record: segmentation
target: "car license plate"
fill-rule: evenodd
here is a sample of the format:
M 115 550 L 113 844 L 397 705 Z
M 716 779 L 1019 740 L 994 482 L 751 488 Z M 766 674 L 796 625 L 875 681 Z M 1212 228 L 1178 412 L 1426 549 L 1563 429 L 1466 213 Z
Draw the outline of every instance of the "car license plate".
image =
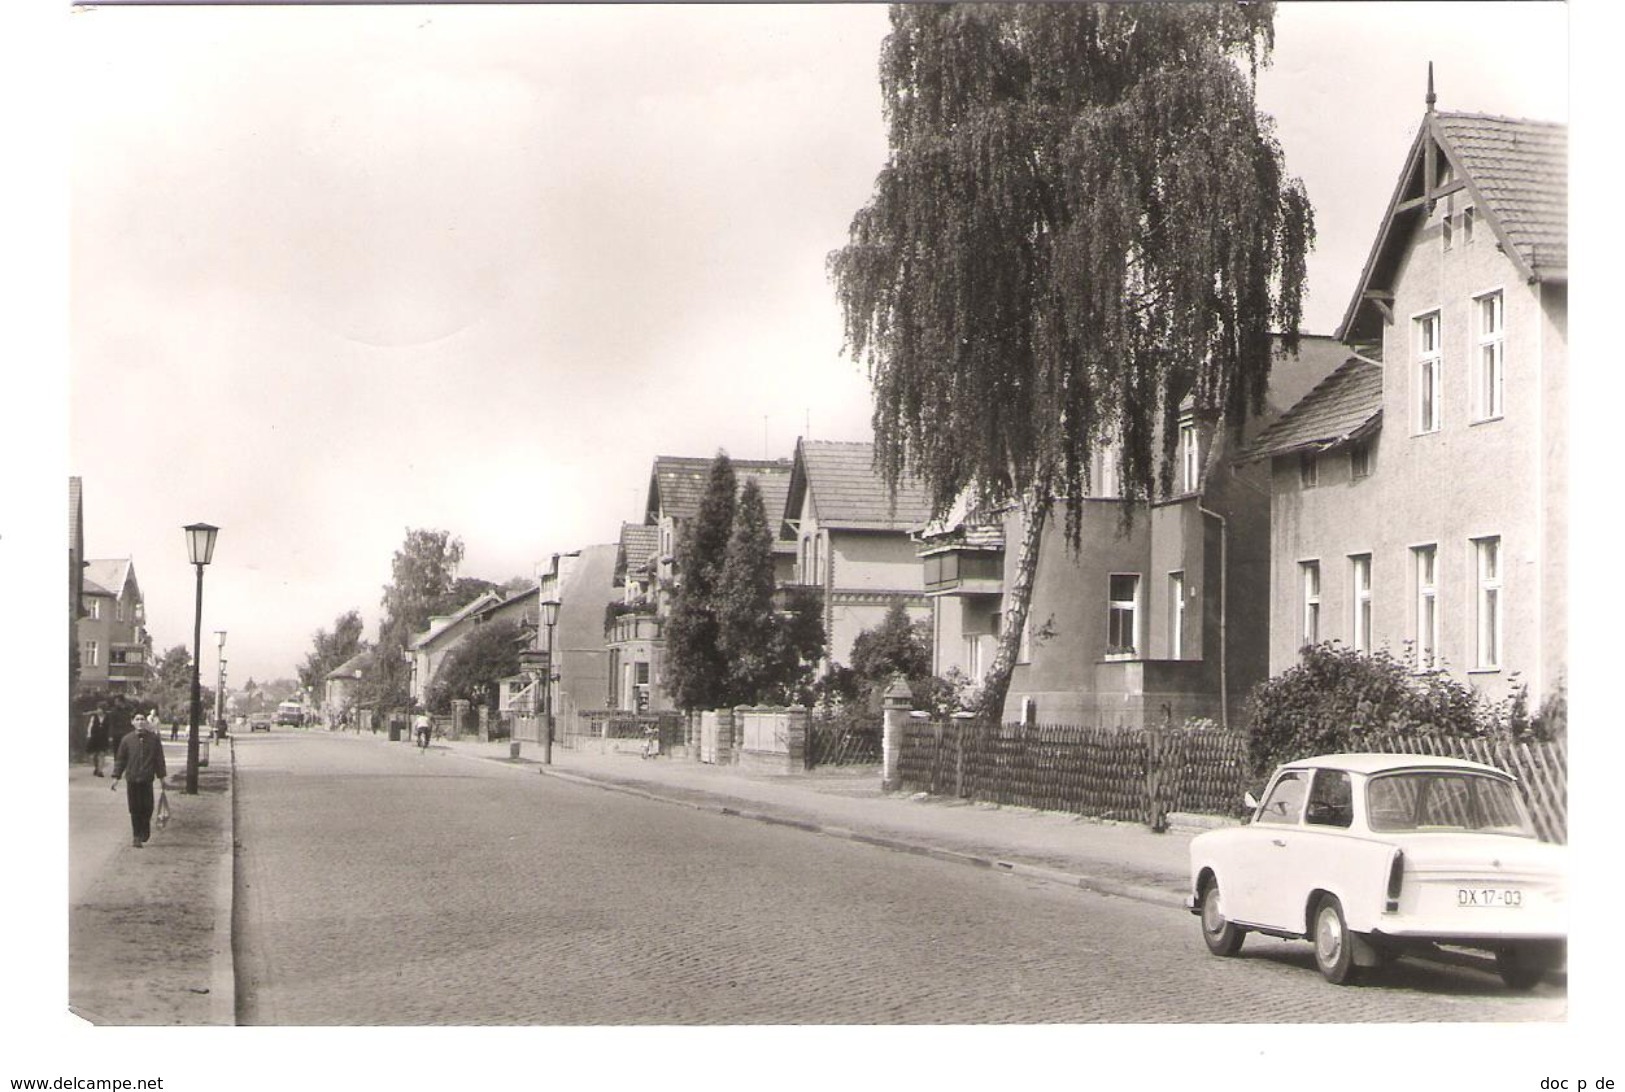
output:
M 1523 892 L 1519 889 L 1497 888 L 1458 888 L 1458 907 L 1521 908 Z

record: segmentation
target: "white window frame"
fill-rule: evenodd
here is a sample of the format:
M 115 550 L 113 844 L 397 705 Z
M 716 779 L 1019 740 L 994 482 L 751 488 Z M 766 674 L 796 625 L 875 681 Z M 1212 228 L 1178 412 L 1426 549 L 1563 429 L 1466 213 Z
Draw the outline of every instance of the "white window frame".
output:
M 86 618 L 89 620 L 100 620 L 101 616 L 101 602 L 99 598 L 95 597 L 88 597 L 86 601 Z
M 1094 496 L 1102 498 L 1117 498 L 1120 494 L 1117 449 L 1115 443 L 1106 443 L 1101 445 L 1098 455 L 1098 471 L 1092 492 Z
M 1443 389 L 1442 314 L 1438 309 L 1414 318 L 1415 352 L 1415 364 L 1413 375 L 1416 386 L 1413 402 L 1414 431 L 1418 435 L 1435 433 L 1441 430 Z
M 1321 572 L 1319 559 L 1299 561 L 1299 573 L 1302 608 L 1300 622 L 1300 647 L 1316 644 L 1320 639 L 1321 587 Z
M 1472 244 L 1475 228 L 1475 210 L 1473 206 L 1467 206 L 1461 212 L 1462 245 Z
M 1113 572 L 1108 575 L 1107 659 L 1128 660 L 1136 658 L 1141 648 L 1141 612 L 1139 608 L 1143 581 L 1140 573 L 1122 572 Z M 1126 652 L 1121 651 L 1122 645 L 1114 646 L 1112 641 L 1115 618 L 1121 612 L 1128 614 L 1130 643 Z M 1132 580 L 1133 595 L 1128 599 L 1120 599 L 1113 596 L 1112 583 L 1119 578 Z
M 1184 572 L 1181 570 L 1168 572 L 1169 604 L 1170 611 L 1169 622 L 1169 658 L 1175 660 L 1183 659 L 1183 632 L 1185 620 L 1185 595 Z
M 1495 671 L 1501 669 L 1505 628 L 1505 608 L 1504 585 L 1505 561 L 1501 535 L 1492 535 L 1471 539 L 1475 579 L 1474 614 L 1474 671 Z
M 100 666 L 99 657 L 99 646 L 98 641 L 94 640 L 85 641 L 85 654 L 83 666 L 95 667 Z
M 965 671 L 967 676 L 975 682 L 980 682 L 982 677 L 981 658 L 981 640 L 980 635 L 970 634 L 964 636 Z
M 1439 633 L 1441 613 L 1438 600 L 1439 578 L 1437 543 L 1426 543 L 1411 547 L 1415 599 L 1413 623 L 1414 647 L 1417 670 L 1422 671 L 1435 670 L 1439 665 Z
M 1194 420 L 1186 420 L 1179 425 L 1179 440 L 1184 493 L 1198 492 L 1200 480 L 1200 448 L 1198 431 Z
M 1505 298 L 1503 290 L 1498 289 L 1473 297 L 1474 324 L 1477 337 L 1473 375 L 1473 418 L 1475 422 L 1496 420 L 1504 415 L 1504 376 Z
M 1351 644 L 1354 650 L 1361 653 L 1370 653 L 1372 649 L 1372 553 L 1366 553 L 1349 555 L 1351 592 Z

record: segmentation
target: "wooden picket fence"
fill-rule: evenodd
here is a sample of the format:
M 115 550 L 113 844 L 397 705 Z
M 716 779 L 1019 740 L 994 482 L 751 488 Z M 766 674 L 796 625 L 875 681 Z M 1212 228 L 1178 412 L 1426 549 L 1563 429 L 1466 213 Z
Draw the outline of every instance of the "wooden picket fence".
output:
M 991 802 L 1161 825 L 1170 812 L 1185 812 L 1236 817 L 1244 813 L 1241 797 L 1252 784 L 1245 735 L 1212 731 L 1131 730 L 1063 725 L 1005 725 L 992 730 L 970 719 L 933 722 L 912 719 L 905 729 L 897 768 L 903 789 Z M 1562 743 L 1522 744 L 1417 736 L 1374 736 L 1362 740 L 1352 750 L 1446 755 L 1482 761 L 1516 775 L 1542 839 L 1566 842 L 1566 749 Z

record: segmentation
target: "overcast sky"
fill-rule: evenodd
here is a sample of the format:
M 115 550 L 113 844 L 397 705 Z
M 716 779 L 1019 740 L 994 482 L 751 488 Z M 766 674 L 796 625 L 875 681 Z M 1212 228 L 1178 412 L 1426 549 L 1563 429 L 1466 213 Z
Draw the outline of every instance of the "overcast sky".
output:
M 356 607 L 375 633 L 380 595 L 406 528 L 446 528 L 467 545 L 463 574 L 503 582 L 559 551 L 616 539 L 621 521 L 640 519 L 651 461 L 660 454 L 788 457 L 798 436 L 867 440 L 870 405 L 866 374 L 842 355 L 839 315 L 823 264 L 870 191 L 886 152 L 875 66 L 887 10 L 852 7 L 589 7 L 103 8 L 75 15 L 68 38 L 74 74 L 69 472 L 83 477 L 88 556 L 133 558 L 158 648 L 189 642 L 193 592 L 180 526 L 198 519 L 223 527 L 205 586 L 205 631 L 225 629 L 233 683 L 292 674 L 316 630 Z M 1339 5 L 1281 7 L 1275 63 L 1259 92 L 1315 205 L 1320 241 L 1310 268 L 1309 329 L 1335 329 L 1422 111 L 1427 60 L 1434 60 L 1441 107 L 1564 120 L 1566 10 L 1558 5 Z M 1521 63 L 1501 63 L 1516 40 Z

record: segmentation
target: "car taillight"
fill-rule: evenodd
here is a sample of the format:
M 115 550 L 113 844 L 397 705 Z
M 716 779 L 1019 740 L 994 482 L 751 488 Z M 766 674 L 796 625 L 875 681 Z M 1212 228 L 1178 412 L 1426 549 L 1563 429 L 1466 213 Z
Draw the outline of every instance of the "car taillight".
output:
M 1399 899 L 1403 881 L 1404 863 L 1403 850 L 1396 849 L 1392 858 L 1388 880 L 1386 896 L 1386 911 L 1395 912 L 1399 907 Z

